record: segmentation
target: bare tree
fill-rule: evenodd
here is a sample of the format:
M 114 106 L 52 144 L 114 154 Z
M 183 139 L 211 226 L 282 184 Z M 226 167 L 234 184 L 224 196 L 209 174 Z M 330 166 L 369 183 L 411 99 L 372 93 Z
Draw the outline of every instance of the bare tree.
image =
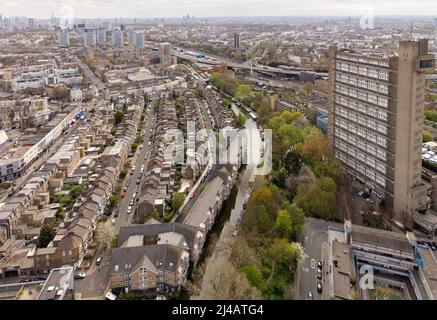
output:
M 210 274 L 215 275 L 212 278 L 203 280 L 209 281 L 204 286 L 200 295 L 200 299 L 225 300 L 239 300 L 243 299 L 258 300 L 262 298 L 261 292 L 250 284 L 245 274 L 239 272 L 231 262 L 226 261 L 217 265 L 210 265 L 210 267 L 214 269 Z
M 96 233 L 96 239 L 99 245 L 105 250 L 111 247 L 112 241 L 115 236 L 115 228 L 109 223 L 111 222 L 107 222 L 105 223 L 100 223 L 97 228 Z

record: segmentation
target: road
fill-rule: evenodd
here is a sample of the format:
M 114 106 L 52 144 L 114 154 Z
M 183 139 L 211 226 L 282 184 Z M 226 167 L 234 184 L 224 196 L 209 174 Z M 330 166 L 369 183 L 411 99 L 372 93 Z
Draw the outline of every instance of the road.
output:
M 84 279 L 74 280 L 75 290 L 76 292 L 81 294 L 81 299 L 100 298 L 108 291 L 109 283 L 109 269 L 111 253 L 111 250 L 107 250 L 104 252 L 98 252 L 92 263 L 90 267 L 86 272 L 86 278 Z M 102 257 L 102 261 L 99 267 L 96 264 L 96 257 Z
M 130 183 L 124 197 L 120 203 L 118 208 L 119 210 L 119 215 L 116 219 L 115 227 L 118 234 L 121 226 L 125 226 L 130 224 L 133 218 L 136 206 L 137 206 L 137 200 L 140 195 L 139 188 L 142 185 L 136 183 L 138 178 L 141 177 L 141 181 L 144 178 L 140 171 L 143 164 L 146 169 L 147 165 L 147 160 L 145 160 L 146 154 L 149 155 L 150 148 L 148 144 L 151 135 L 150 130 L 154 124 L 156 120 L 154 116 L 154 108 L 149 108 L 150 111 L 147 118 L 143 143 L 144 147 L 138 151 L 135 159 L 134 160 L 135 170 L 132 175 L 129 174 L 130 179 Z M 130 203 L 133 198 L 134 193 L 136 193 L 134 201 L 134 205 L 130 214 L 126 214 Z M 144 173 L 146 172 L 144 169 Z
M 96 75 L 88 66 L 88 65 L 83 62 L 79 57 L 75 56 L 75 59 L 78 64 L 79 65 L 82 72 L 88 80 L 92 82 L 99 90 L 99 92 L 104 93 L 106 94 L 106 98 L 108 98 L 109 93 L 105 84 L 100 78 L 96 76 Z
M 86 272 L 86 279 L 75 280 L 76 289 L 81 295 L 81 299 L 100 299 L 109 289 L 109 269 L 111 254 L 111 250 L 104 251 L 98 251 L 95 256 L 90 267 Z M 154 113 L 153 108 L 150 108 L 150 112 L 147 117 L 144 135 L 143 148 L 137 150 L 136 156 L 134 157 L 135 169 L 132 175 L 129 174 L 131 181 L 123 199 L 120 203 L 119 208 L 119 215 L 115 222 L 116 233 L 118 234 L 121 227 L 131 224 L 134 215 L 136 204 L 136 200 L 131 214 L 127 214 L 127 210 L 130 202 L 133 198 L 134 193 L 136 193 L 136 199 L 139 195 L 139 191 L 138 191 L 140 184 L 136 184 L 137 179 L 141 175 L 140 171 L 143 164 L 146 168 L 145 154 L 149 152 L 148 142 L 150 137 L 150 130 L 154 121 L 153 117 Z M 95 265 L 97 257 L 102 257 L 102 261 L 100 266 Z
M 297 300 L 304 300 L 308 297 L 308 293 L 312 292 L 315 300 L 320 300 L 321 296 L 317 291 L 317 262 L 321 260 L 321 251 L 322 243 L 327 242 L 327 236 L 328 226 L 334 226 L 332 227 L 343 228 L 342 224 L 309 217 L 305 218 L 304 231 L 299 240 L 304 249 L 305 255 L 304 261 L 298 269 L 298 273 L 296 277 L 296 287 L 295 296 Z
M 307 68 L 303 68 L 297 67 L 288 69 L 272 67 L 258 64 L 258 63 L 252 66 L 251 63 L 245 62 L 243 63 L 237 62 L 231 59 L 214 55 L 209 53 L 205 53 L 200 51 L 196 49 L 189 49 L 180 47 L 175 47 L 175 49 L 181 49 L 185 51 L 192 51 L 203 54 L 206 58 L 198 58 L 194 56 L 186 54 L 186 52 L 179 52 L 175 50 L 171 53 L 176 57 L 197 63 L 210 64 L 227 63 L 228 68 L 251 70 L 260 72 L 265 73 L 265 72 L 270 73 L 281 74 L 289 76 L 299 76 L 302 71 L 315 71 Z M 327 73 L 315 72 L 316 75 L 321 76 L 326 76 Z

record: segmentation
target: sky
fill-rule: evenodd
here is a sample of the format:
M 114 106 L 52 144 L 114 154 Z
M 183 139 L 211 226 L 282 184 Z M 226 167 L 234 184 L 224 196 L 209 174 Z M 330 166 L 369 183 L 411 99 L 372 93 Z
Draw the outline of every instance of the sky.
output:
M 437 0 L 0 0 L 0 14 L 7 16 L 24 16 L 38 18 L 48 18 L 52 13 L 56 16 L 71 16 L 79 18 L 110 18 L 115 17 L 138 18 L 161 17 L 179 17 L 188 14 L 198 17 L 254 16 L 361 16 L 371 13 L 375 15 L 404 15 L 408 16 L 425 15 L 437 15 Z

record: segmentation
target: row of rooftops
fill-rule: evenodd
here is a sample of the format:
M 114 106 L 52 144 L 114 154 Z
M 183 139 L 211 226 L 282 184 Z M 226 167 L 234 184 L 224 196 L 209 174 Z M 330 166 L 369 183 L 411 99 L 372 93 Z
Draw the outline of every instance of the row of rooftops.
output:
M 170 199 L 171 195 L 176 189 L 174 178 L 175 178 L 175 163 L 172 161 L 165 161 L 173 155 L 169 154 L 165 154 L 166 148 L 165 137 L 168 130 L 177 129 L 178 125 L 177 119 L 176 110 L 174 105 L 165 100 L 161 105 L 156 116 L 156 120 L 155 132 L 152 144 L 149 150 L 149 160 L 145 171 L 146 173 L 142 187 L 139 201 L 141 209 L 146 205 L 149 209 L 155 205 L 156 200 L 161 200 L 164 202 Z

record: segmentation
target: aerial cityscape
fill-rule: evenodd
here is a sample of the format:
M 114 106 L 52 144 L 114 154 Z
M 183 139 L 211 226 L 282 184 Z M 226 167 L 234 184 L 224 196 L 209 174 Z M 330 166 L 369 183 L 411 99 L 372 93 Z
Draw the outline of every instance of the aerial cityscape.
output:
M 378 0 L 243 1 L 237 4 L 227 0 L 206 1 L 106 0 L 37 1 L 17 0 L 0 4 L 0 300 L 226 300 L 437 300 L 437 30 L 437 3 L 416 0 L 395 2 L 399 7 L 388 11 Z M 262 304 L 246 310 L 247 314 L 262 314 Z

